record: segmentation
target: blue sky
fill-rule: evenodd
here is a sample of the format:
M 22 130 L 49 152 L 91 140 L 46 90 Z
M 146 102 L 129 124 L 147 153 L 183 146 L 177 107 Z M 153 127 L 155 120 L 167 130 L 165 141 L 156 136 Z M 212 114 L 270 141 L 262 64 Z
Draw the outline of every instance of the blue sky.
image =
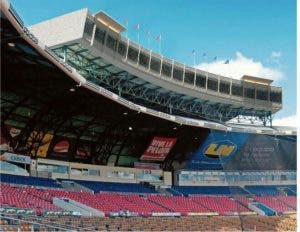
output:
M 193 66 L 193 58 L 192 51 L 196 50 L 196 64 L 200 67 L 209 71 L 225 73 L 229 76 L 236 78 L 244 72 L 262 77 L 269 77 L 275 79 L 274 85 L 283 86 L 283 110 L 277 114 L 275 118 L 284 118 L 296 115 L 296 0 L 290 0 L 178 0 L 76 0 L 11 0 L 11 2 L 25 23 L 29 25 L 79 9 L 87 7 L 93 13 L 103 10 L 117 20 L 125 25 L 124 18 L 128 18 L 128 38 L 137 41 L 137 31 L 133 29 L 135 24 L 140 24 L 140 43 L 153 50 L 158 50 L 158 42 L 154 38 L 158 35 L 162 36 L 161 45 L 163 55 Z M 150 46 L 148 46 L 147 35 L 148 29 L 150 33 Z M 223 64 L 226 59 L 231 60 L 228 66 Z M 218 56 L 218 61 L 213 61 L 214 56 Z M 201 56 L 205 51 L 206 57 Z

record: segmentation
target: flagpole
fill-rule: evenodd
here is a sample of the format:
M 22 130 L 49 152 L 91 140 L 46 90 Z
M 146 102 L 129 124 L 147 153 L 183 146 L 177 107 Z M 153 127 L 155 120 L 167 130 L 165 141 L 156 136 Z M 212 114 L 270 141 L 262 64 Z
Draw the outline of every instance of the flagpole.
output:
M 160 37 L 159 44 L 159 52 L 161 55 L 161 39 Z
M 128 19 L 126 22 L 127 31 L 126 29 L 126 38 L 128 38 L 128 34 L 129 26 L 128 28 L 129 23 L 128 25 Z
M 194 68 L 196 65 L 196 52 L 193 52 L 193 56 Z

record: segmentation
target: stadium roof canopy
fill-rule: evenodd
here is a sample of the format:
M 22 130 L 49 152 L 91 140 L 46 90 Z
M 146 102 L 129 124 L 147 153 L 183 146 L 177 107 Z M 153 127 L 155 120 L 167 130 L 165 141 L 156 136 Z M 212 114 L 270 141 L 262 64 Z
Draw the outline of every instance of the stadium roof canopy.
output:
M 2 78 L 2 82 L 1 89 L 3 94 L 1 95 L 2 119 L 2 123 L 6 122 L 19 127 L 25 127 L 29 124 L 36 125 L 37 120 L 43 120 L 47 114 L 56 113 L 50 111 L 56 110 L 56 107 L 60 107 L 62 111 L 62 118 L 53 119 L 53 123 L 60 122 L 58 130 L 62 135 L 78 136 L 78 131 L 76 132 L 76 126 L 88 129 L 92 127 L 94 131 L 87 132 L 86 139 L 91 139 L 91 135 L 97 131 L 96 126 L 99 115 L 103 115 L 103 111 L 97 106 L 102 106 L 102 98 L 92 92 L 99 93 L 121 104 L 116 103 L 121 110 L 121 114 L 134 111 L 136 115 L 148 114 L 171 121 L 169 125 L 171 129 L 177 125 L 189 125 L 199 127 L 203 127 L 220 130 L 236 131 L 253 133 L 282 134 L 288 134 L 295 133 L 288 130 L 273 129 L 266 127 L 255 127 L 254 125 L 246 127 L 241 127 L 230 124 L 230 126 L 207 121 L 202 121 L 197 119 L 187 118 L 185 113 L 178 111 L 179 116 L 181 114 L 185 117 L 173 116 L 159 112 L 163 107 L 155 102 L 149 102 L 145 105 L 152 105 L 157 111 L 151 110 L 144 107 L 137 106 L 113 94 L 113 92 L 120 93 L 121 96 L 126 96 L 129 100 L 133 98 L 130 93 L 131 89 L 127 84 L 131 82 L 143 89 L 146 85 L 147 89 L 158 91 L 167 96 L 173 96 L 185 100 L 193 100 L 191 96 L 182 95 L 152 84 L 135 76 L 123 71 L 111 64 L 107 64 L 101 57 L 93 57 L 88 50 L 81 48 L 79 43 L 68 45 L 70 49 L 74 48 L 75 54 L 72 56 L 81 56 L 82 61 L 81 65 L 86 67 L 83 69 L 79 68 L 75 71 L 52 53 L 49 49 L 38 41 L 27 29 L 20 18 L 10 5 L 9 10 L 19 27 L 19 30 L 23 31 L 22 35 L 15 28 L 2 12 L 1 13 L 1 43 L 2 53 L 6 59 L 1 59 L 2 67 L 10 67 L 1 69 L 3 76 L 9 76 L 9 78 Z M 93 69 L 105 70 L 110 73 L 112 78 L 108 84 L 105 79 L 101 84 L 105 89 L 96 86 L 87 80 L 85 85 L 85 79 L 76 73 L 85 75 L 89 69 L 85 66 L 91 64 Z M 142 105 L 145 99 L 136 97 L 133 99 Z M 29 39 L 35 43 L 34 47 L 23 38 Z M 84 91 L 84 94 L 74 101 L 76 95 Z M 23 98 L 14 93 L 16 91 L 21 91 Z M 34 98 L 39 98 L 38 103 L 31 102 Z M 111 83 L 115 83 L 118 89 L 112 88 Z M 70 56 L 68 60 L 71 64 L 74 57 Z M 84 59 L 88 59 L 90 63 L 84 63 Z M 177 103 L 181 105 L 185 103 L 182 100 Z M 13 79 L 22 75 L 22 79 Z M 67 78 L 67 73 L 73 78 Z M 115 115 L 117 120 L 120 115 Z M 41 124 L 46 124 L 46 122 L 41 121 Z M 45 54 L 50 58 L 44 58 Z M 74 75 L 78 77 L 75 81 Z M 42 115 L 37 116 L 36 112 Z M 79 108 L 81 112 L 76 112 Z M 114 113 L 109 117 L 114 117 Z M 85 137 L 84 132 L 81 137 Z M 124 75 L 127 79 L 123 79 Z M 20 84 L 23 88 L 19 88 Z M 106 89 L 111 91 L 103 91 Z M 85 115 L 82 115 L 83 110 Z
M 63 60 L 73 67 L 89 82 L 102 87 L 133 103 L 158 111 L 173 115 L 224 123 L 236 117 L 243 116 L 252 117 L 261 120 L 264 124 L 271 123 L 273 114 L 281 109 L 281 87 L 270 86 L 272 81 L 254 77 L 245 77 L 240 81 L 201 71 L 167 58 L 148 50 L 140 45 L 136 44 L 112 30 L 107 22 L 101 22 L 108 18 L 101 13 L 93 16 L 87 9 L 83 9 L 39 23 L 30 27 L 31 31 L 48 46 Z M 108 21 L 114 21 L 110 24 L 118 24 L 110 16 Z M 105 19 L 99 21 L 100 16 Z

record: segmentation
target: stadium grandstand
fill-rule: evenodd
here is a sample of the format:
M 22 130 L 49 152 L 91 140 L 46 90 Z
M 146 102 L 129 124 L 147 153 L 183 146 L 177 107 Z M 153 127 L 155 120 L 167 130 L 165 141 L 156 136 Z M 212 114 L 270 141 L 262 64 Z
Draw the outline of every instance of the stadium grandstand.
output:
M 0 231 L 210 231 L 296 231 L 297 198 L 296 175 L 296 129 L 272 126 L 272 118 L 282 107 L 282 88 L 273 86 L 271 80 L 246 75 L 238 80 L 206 72 L 180 63 L 153 52 L 121 35 L 127 29 L 104 12 L 93 14 L 86 8 L 42 22 L 27 28 L 13 6 L 5 0 L 1 0 L 1 132 Z M 234 123 L 232 119 L 241 121 L 245 118 L 249 119 L 249 124 Z

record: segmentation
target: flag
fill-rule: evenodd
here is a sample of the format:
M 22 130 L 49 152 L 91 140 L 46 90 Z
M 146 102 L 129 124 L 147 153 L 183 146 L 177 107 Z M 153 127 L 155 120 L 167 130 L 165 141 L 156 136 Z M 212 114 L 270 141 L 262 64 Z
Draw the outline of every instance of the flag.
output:
M 196 54 L 196 52 L 193 48 L 192 53 L 192 54 Z
M 223 63 L 225 64 L 229 64 L 229 60 L 227 60 Z
M 158 35 L 156 38 L 156 40 L 160 41 L 161 39 L 161 35 Z
M 202 55 L 203 57 L 207 55 L 206 54 L 205 51 Z
M 139 30 L 139 24 L 137 24 L 133 27 L 137 30 Z
M 213 61 L 217 60 L 218 57 L 216 55 L 213 59 Z

